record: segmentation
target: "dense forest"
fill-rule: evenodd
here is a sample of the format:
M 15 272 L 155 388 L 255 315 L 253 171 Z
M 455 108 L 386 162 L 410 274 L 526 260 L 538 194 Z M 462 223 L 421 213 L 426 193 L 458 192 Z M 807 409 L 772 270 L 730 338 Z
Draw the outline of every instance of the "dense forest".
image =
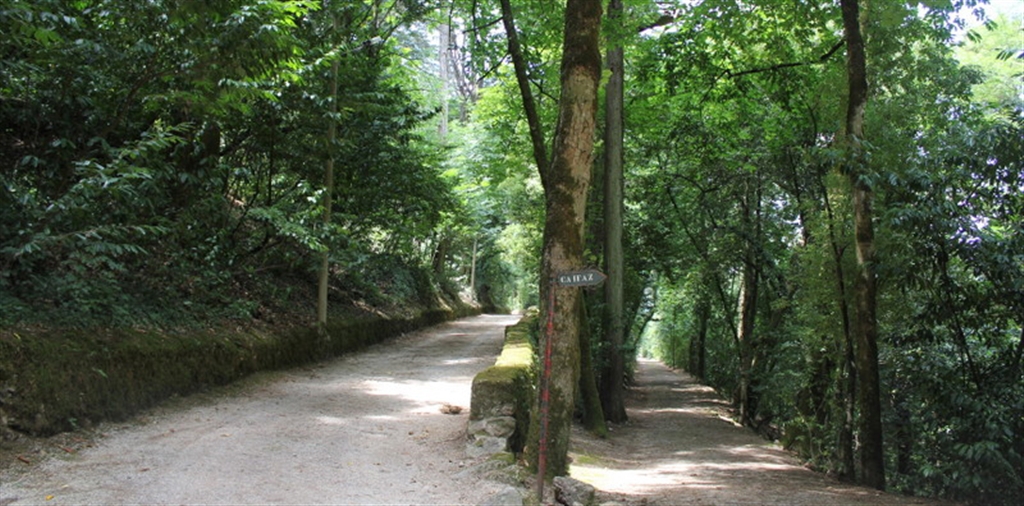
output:
M 643 353 L 684 369 L 733 400 L 738 421 L 788 446 L 822 472 L 890 491 L 989 504 L 1016 504 L 1024 494 L 1024 30 L 1021 9 L 1004 14 L 977 0 L 907 2 L 732 0 L 675 1 L 511 0 L 0 0 L 0 326 L 7 329 L 100 328 L 181 329 L 250 321 L 316 326 L 354 307 L 400 306 L 432 292 L 474 300 L 487 308 L 521 309 L 558 298 L 557 384 L 564 406 L 597 432 L 625 419 L 622 398 L 635 357 Z M 610 278 L 602 290 L 556 290 L 548 281 L 557 270 L 600 267 Z

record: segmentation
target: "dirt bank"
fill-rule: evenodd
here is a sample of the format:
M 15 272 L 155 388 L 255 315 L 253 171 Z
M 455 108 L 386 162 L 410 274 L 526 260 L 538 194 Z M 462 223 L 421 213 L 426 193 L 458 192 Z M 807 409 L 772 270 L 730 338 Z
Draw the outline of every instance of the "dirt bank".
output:
M 478 504 L 502 487 L 461 472 L 468 464 L 464 448 L 472 375 L 491 364 L 501 347 L 503 328 L 515 322 L 517 317 L 485 315 L 445 324 L 398 338 L 340 359 L 290 371 L 260 374 L 230 387 L 172 402 L 127 424 L 103 424 L 90 434 L 69 434 L 35 442 L 34 447 L 6 448 L 0 473 L 0 504 L 125 504 L 129 503 L 220 504 Z M 459 414 L 443 414 L 445 405 L 463 407 Z

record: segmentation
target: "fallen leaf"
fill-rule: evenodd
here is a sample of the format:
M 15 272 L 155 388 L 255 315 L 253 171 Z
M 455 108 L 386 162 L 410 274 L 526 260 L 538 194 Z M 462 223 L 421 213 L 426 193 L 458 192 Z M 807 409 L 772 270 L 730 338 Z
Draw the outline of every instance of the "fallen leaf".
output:
M 20 461 L 26 464 L 31 464 L 31 461 L 28 459 L 20 455 L 19 454 L 16 458 Z
M 450 404 L 445 404 L 439 409 L 443 414 L 456 415 L 461 413 L 463 409 L 461 406 L 454 405 Z

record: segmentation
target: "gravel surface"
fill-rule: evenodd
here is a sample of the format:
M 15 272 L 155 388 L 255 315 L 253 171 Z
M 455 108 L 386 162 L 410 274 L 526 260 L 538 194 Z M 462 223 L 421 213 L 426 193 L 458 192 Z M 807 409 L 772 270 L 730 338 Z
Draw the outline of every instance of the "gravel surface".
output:
M 463 471 L 475 464 L 465 456 L 465 438 L 472 377 L 492 363 L 500 350 L 504 328 L 519 317 L 486 315 L 464 319 L 407 335 L 345 357 L 299 369 L 260 374 L 229 387 L 173 401 L 126 424 L 105 424 L 92 431 L 37 441 L 34 449 L 3 456 L 4 466 L 0 470 L 0 506 L 34 504 L 480 504 L 504 486 Z
M 628 423 L 614 426 L 610 438 L 602 440 L 578 430 L 574 433 L 571 475 L 597 487 L 601 501 L 615 501 L 627 505 L 663 506 L 678 505 L 762 505 L 820 506 L 835 505 L 937 505 L 939 501 L 886 494 L 872 489 L 841 483 L 831 477 L 805 468 L 793 454 L 738 425 L 731 418 L 730 405 L 711 388 L 697 383 L 690 375 L 672 370 L 657 361 L 640 359 L 635 378 L 637 385 L 629 390 L 627 402 Z
M 91 431 L 62 435 L 0 450 L 0 506 L 30 504 L 483 504 L 508 486 L 491 480 L 485 462 L 468 459 L 464 447 L 472 376 L 492 363 L 500 348 L 504 328 L 518 318 L 491 315 L 465 319 L 414 333 L 339 359 L 289 371 L 262 374 L 222 389 L 173 401 L 126 424 L 104 424 Z M 939 501 L 897 496 L 842 483 L 803 467 L 796 457 L 732 422 L 728 403 L 689 376 L 648 360 L 641 360 L 627 402 L 629 423 L 613 426 L 610 438 L 600 440 L 576 428 L 573 438 L 571 475 L 598 488 L 598 500 L 627 506 L 718 505 L 937 505 Z

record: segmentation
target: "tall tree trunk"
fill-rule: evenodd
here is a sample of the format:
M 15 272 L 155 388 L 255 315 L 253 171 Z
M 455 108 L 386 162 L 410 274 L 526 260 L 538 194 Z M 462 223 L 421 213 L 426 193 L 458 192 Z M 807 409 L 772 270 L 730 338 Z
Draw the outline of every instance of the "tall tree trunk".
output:
M 549 284 L 555 273 L 579 269 L 583 262 L 585 206 L 592 168 L 594 136 L 596 128 L 597 93 L 601 72 L 599 41 L 602 8 L 599 0 L 567 0 L 558 123 L 555 136 L 552 164 L 544 180 L 546 214 L 543 240 L 541 293 L 546 299 L 552 289 L 557 310 L 553 324 L 550 388 L 550 419 L 548 425 L 546 478 L 566 474 L 568 467 L 568 451 L 572 419 L 580 370 L 579 337 L 581 325 L 576 305 L 581 297 L 580 290 L 575 288 L 555 288 Z
M 323 209 L 323 222 L 325 230 L 329 229 L 332 218 L 333 195 L 334 189 L 334 166 L 335 162 L 334 153 L 337 134 L 337 122 L 336 118 L 338 110 L 337 98 L 339 63 L 336 57 L 331 65 L 330 98 L 330 112 L 328 124 L 327 139 L 328 156 L 326 161 L 324 183 L 324 190 L 322 203 Z M 325 244 L 325 249 L 322 254 L 318 283 L 317 324 L 321 334 L 326 334 L 326 329 L 328 305 L 328 289 L 330 265 L 330 249 Z M 338 30 L 338 19 L 332 15 L 333 29 Z M 325 241 L 330 239 L 325 237 Z
M 870 186 L 865 181 L 868 161 L 863 149 L 865 108 L 868 100 L 868 86 L 866 74 L 866 54 L 859 0 L 841 0 L 844 30 L 847 43 L 847 75 L 849 87 L 849 97 L 846 122 L 847 173 L 851 182 L 854 219 L 854 230 L 858 269 L 854 291 L 855 318 L 853 327 L 855 336 L 858 389 L 860 459 L 863 483 L 878 489 L 885 489 L 884 459 L 877 344 L 878 331 L 876 314 L 877 296 L 872 202 L 873 196 Z
M 746 234 L 744 261 L 738 312 L 740 319 L 737 335 L 740 359 L 739 368 L 739 407 L 741 423 L 748 426 L 754 426 L 752 399 L 752 371 L 755 359 L 754 330 L 759 287 L 759 256 L 757 252 L 759 237 L 757 230 L 759 217 L 754 214 L 759 205 L 759 190 L 755 187 L 759 182 L 747 181 L 748 188 L 741 203 L 743 228 Z
M 844 247 L 840 245 L 835 229 L 836 217 L 831 204 L 829 193 L 826 183 L 821 183 L 823 203 L 826 214 L 830 251 L 832 255 L 833 270 L 836 283 L 836 306 L 841 319 L 842 338 L 839 374 L 837 379 L 836 398 L 842 409 L 842 416 L 838 430 L 837 444 L 838 476 L 841 481 L 853 481 L 855 477 L 854 433 L 855 415 L 855 401 L 857 378 L 855 356 L 845 271 L 843 267 Z
M 439 127 L 439 133 L 442 144 L 447 142 L 449 113 L 448 94 L 449 83 L 448 72 L 449 65 L 448 58 L 448 50 L 450 43 L 450 36 L 451 34 L 450 25 L 446 23 L 442 23 L 439 28 L 439 51 L 438 55 L 439 71 L 439 79 L 441 82 L 441 109 Z
M 606 89 L 604 212 L 605 236 L 605 271 L 608 277 L 605 286 L 605 344 L 607 368 L 602 375 L 601 397 L 605 418 L 616 423 L 626 422 L 627 418 L 624 401 L 624 387 L 625 365 L 623 345 L 624 338 L 623 261 L 622 231 L 623 223 L 623 144 L 624 52 L 621 43 L 614 43 L 607 55 L 608 67 L 611 73 Z M 608 16 L 615 28 L 620 28 L 622 23 L 622 0 L 609 0 Z

